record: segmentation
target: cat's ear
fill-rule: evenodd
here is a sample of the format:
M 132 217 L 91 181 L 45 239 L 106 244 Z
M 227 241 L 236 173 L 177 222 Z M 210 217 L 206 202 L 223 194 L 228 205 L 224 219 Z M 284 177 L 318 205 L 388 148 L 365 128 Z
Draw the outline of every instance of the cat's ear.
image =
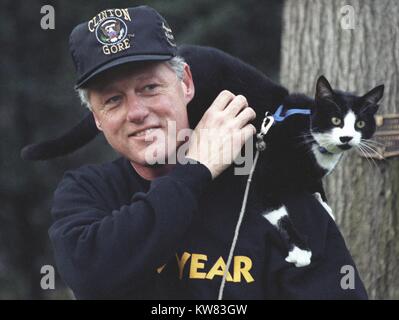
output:
M 362 97 L 365 102 L 371 104 L 377 104 L 383 96 L 384 90 L 384 85 L 379 85 L 371 90 Z
M 364 95 L 362 98 L 364 102 L 364 110 L 373 114 L 375 114 L 377 111 L 379 107 L 378 103 L 381 99 L 383 97 L 384 89 L 384 85 L 381 85 L 374 88 Z
M 323 75 L 319 77 L 316 83 L 316 91 L 315 98 L 316 100 L 325 99 L 329 99 L 333 98 L 334 93 L 332 88 L 331 87 L 331 86 L 327 79 L 323 76 Z

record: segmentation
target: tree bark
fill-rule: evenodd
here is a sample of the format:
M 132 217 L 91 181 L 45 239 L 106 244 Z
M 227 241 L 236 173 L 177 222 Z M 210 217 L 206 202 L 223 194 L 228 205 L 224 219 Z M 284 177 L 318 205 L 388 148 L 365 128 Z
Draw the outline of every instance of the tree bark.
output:
M 399 113 L 399 2 L 395 0 L 344 0 L 286 0 L 283 12 L 283 34 L 282 38 L 281 83 L 292 91 L 314 95 L 314 88 L 317 77 L 322 74 L 326 76 L 334 88 L 363 94 L 378 84 L 385 84 L 385 92 L 378 114 Z M 398 158 L 380 161 L 367 161 L 352 150 L 343 159 L 332 174 L 326 178 L 325 185 L 330 204 L 335 214 L 339 226 L 356 263 L 371 299 L 399 299 L 399 202 L 398 198 L 399 186 L 399 163 Z M 346 4 L 354 8 L 354 29 L 345 29 L 342 24 L 349 18 L 340 11 Z

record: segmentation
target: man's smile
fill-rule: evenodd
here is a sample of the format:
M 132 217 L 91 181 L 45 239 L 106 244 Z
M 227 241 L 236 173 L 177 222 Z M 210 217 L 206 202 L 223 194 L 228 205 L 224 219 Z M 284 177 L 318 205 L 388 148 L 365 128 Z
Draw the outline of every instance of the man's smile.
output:
M 129 137 L 140 138 L 144 138 L 149 134 L 155 131 L 156 130 L 162 128 L 159 126 L 154 125 L 156 126 L 148 126 L 142 129 L 137 130 L 134 132 L 128 135 Z

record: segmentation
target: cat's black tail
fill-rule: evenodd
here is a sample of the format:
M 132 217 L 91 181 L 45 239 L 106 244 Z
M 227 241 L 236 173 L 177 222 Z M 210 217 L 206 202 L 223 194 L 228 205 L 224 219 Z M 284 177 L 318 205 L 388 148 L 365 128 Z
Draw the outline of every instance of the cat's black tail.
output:
M 79 123 L 62 135 L 54 139 L 44 141 L 44 142 L 27 145 L 21 151 L 21 155 L 22 159 L 35 161 L 36 160 L 45 160 L 62 156 L 70 153 L 78 149 L 96 137 L 99 132 L 96 126 L 92 113 L 90 113 L 85 117 Z
M 256 112 L 258 116 L 254 121 L 254 125 L 259 128 L 264 116 L 265 111 L 274 112 L 288 94 L 287 89 L 275 83 L 262 73 L 252 66 L 218 49 L 207 47 L 191 45 L 181 45 L 179 49 L 179 55 L 183 57 L 190 66 L 195 85 L 195 97 L 189 104 L 187 110 L 191 128 L 195 128 L 207 109 L 222 90 L 229 90 L 235 94 L 243 94 L 248 100 L 249 104 Z M 82 147 L 95 137 L 99 133 L 91 113 L 70 130 L 58 138 L 26 146 L 21 153 L 22 158 L 26 160 L 45 160 L 65 155 Z

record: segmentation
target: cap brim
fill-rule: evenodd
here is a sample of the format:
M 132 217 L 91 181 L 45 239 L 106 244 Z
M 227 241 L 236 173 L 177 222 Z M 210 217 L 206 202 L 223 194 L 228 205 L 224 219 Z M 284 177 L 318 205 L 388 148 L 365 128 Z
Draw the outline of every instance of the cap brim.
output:
M 172 59 L 174 55 L 135 55 L 133 56 L 128 56 L 119 58 L 108 63 L 98 68 L 86 75 L 76 83 L 75 88 L 76 89 L 80 88 L 84 84 L 95 76 L 109 69 L 123 64 L 132 62 L 151 61 L 166 61 Z

